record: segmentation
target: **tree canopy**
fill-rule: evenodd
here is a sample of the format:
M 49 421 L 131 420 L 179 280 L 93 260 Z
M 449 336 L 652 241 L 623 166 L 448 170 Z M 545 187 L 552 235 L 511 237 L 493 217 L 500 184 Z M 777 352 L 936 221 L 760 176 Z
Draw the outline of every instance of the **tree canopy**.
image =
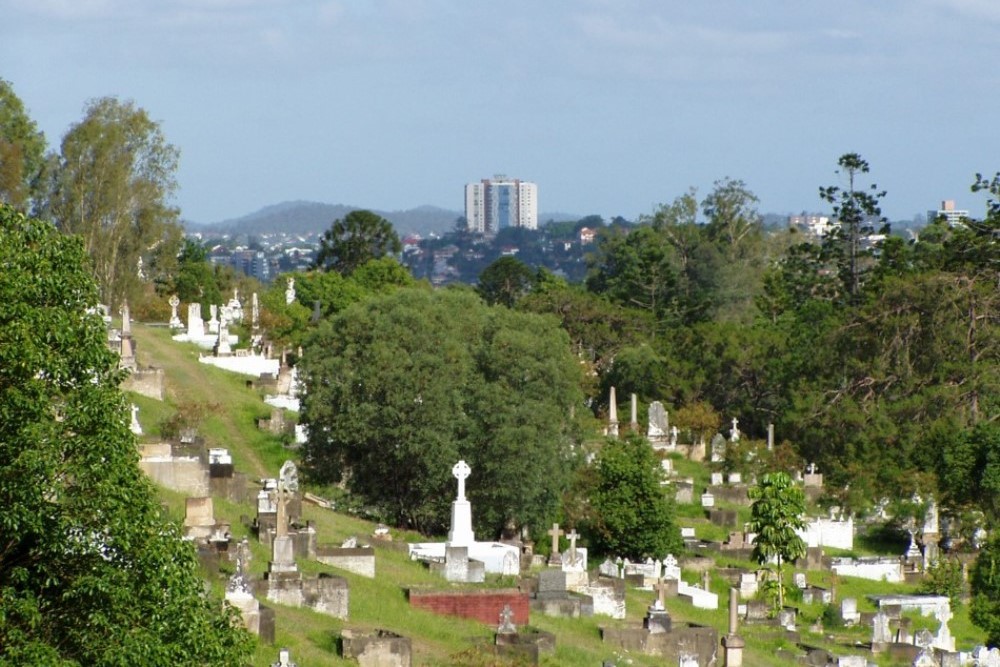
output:
M 246 665 L 252 653 L 252 641 L 232 611 L 222 612 L 222 601 L 206 595 L 193 548 L 181 540 L 178 527 L 165 521 L 152 485 L 139 469 L 115 356 L 106 345 L 106 330 L 99 316 L 86 313 L 99 297 L 80 238 L 60 235 L 53 226 L 0 206 L 0 357 L 0 519 L 0 661 L 5 664 L 184 665 Z
M 44 193 L 44 174 L 46 141 L 44 135 L 27 113 L 22 102 L 14 91 L 11 83 L 0 78 L 0 201 L 25 212 L 31 205 L 38 206 Z
M 753 544 L 753 558 L 762 565 L 768 565 L 772 560 L 776 561 L 777 600 L 779 609 L 784 603 L 784 592 L 783 569 L 785 563 L 806 556 L 806 545 L 796 531 L 805 527 L 805 498 L 803 490 L 795 485 L 789 475 L 783 471 L 764 474 L 759 483 L 749 489 L 749 496 L 752 501 L 749 530 L 756 534 Z
M 177 224 L 179 211 L 169 204 L 175 188 L 179 151 L 167 141 L 158 123 L 133 102 L 104 97 L 88 103 L 83 120 L 72 126 L 64 137 L 54 175 L 50 205 L 53 218 L 63 232 L 81 235 L 92 261 L 102 300 L 110 305 L 117 304 L 134 292 L 140 279 L 139 260 L 156 249 L 167 233 L 166 227 Z
M 344 218 L 335 220 L 327 231 L 322 236 L 316 262 L 318 268 L 328 271 L 335 271 L 343 275 L 348 275 L 367 261 L 380 258 L 390 254 L 398 254 L 402 249 L 402 245 L 393 227 L 391 222 L 368 210 L 356 210 L 347 214 Z
M 467 486 L 478 531 L 494 536 L 527 524 L 536 525 L 552 517 L 573 466 L 571 413 L 580 400 L 580 366 L 570 352 L 568 339 L 551 318 L 485 306 L 474 293 L 451 290 L 432 292 L 416 289 L 404 289 L 357 303 L 320 325 L 306 347 L 300 369 L 307 390 L 301 420 L 308 425 L 310 436 L 303 453 L 307 471 L 316 481 L 345 481 L 349 489 L 386 520 L 434 533 L 446 527 L 454 488 L 450 467 L 461 458 L 474 470 Z

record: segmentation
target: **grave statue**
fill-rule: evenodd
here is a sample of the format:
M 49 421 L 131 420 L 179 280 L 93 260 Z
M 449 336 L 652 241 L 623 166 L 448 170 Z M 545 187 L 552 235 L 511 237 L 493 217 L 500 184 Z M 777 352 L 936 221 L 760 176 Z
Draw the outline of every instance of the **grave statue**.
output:
M 730 435 L 730 441 L 735 442 L 739 441 L 740 437 L 740 432 L 738 428 L 738 420 L 735 416 L 732 420 L 732 425 Z

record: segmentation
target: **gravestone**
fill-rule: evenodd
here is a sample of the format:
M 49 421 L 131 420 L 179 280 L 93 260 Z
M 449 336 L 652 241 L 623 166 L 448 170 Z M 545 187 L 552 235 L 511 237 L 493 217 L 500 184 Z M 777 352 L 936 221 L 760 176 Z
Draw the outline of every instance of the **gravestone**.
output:
M 676 446 L 676 439 L 671 439 L 668 435 L 670 432 L 668 420 L 668 416 L 661 402 L 655 400 L 650 406 L 648 412 L 647 438 L 654 448 Z
M 889 622 L 889 618 L 884 611 L 880 609 L 875 615 L 872 620 L 873 633 L 872 636 L 872 651 L 881 651 L 885 650 L 886 645 L 892 641 L 892 637 Z
M 742 483 L 742 477 L 741 473 L 737 472 L 732 472 L 728 477 L 728 483 L 734 485 Z
M 807 488 L 819 488 L 823 486 L 823 475 L 817 472 L 817 468 L 815 463 L 811 463 L 807 466 L 805 475 L 803 477 L 803 485 Z
M 272 663 L 271 667 L 297 667 L 297 664 L 291 661 L 290 652 L 286 647 L 279 650 L 278 662 Z
M 725 438 L 720 433 L 716 433 L 712 438 L 710 442 L 710 461 L 714 463 L 722 462 L 725 456 L 726 446 Z
M 801 590 L 807 588 L 807 581 L 805 573 L 794 573 L 794 580 L 796 587 Z
M 723 472 L 712 472 L 710 479 L 710 484 L 713 486 L 718 486 L 723 484 Z
M 630 429 L 634 432 L 638 432 L 638 403 L 636 394 L 632 393 L 630 396 Z
M 676 558 L 673 554 L 668 554 L 666 558 L 663 559 L 662 564 L 663 566 L 662 575 L 664 579 L 668 579 L 681 580 L 681 569 Z
M 173 294 L 168 300 L 168 303 L 171 307 L 171 315 L 168 326 L 173 330 L 180 329 L 184 326 L 178 315 L 178 306 L 180 305 L 180 301 L 177 295 Z
M 208 333 L 213 334 L 218 334 L 219 332 L 218 306 L 214 304 L 209 305 L 210 311 L 210 319 L 208 322 Z
M 130 431 L 136 435 L 143 435 L 143 431 L 138 419 L 139 406 L 131 403 L 131 418 Z
M 706 491 L 701 497 L 701 504 L 703 508 L 709 508 L 714 507 L 715 503 L 714 499 L 714 495 Z
M 465 495 L 465 481 L 471 474 L 471 468 L 462 460 L 461 460 L 452 467 L 452 473 L 458 483 L 456 500 L 452 503 L 451 526 L 448 536 L 448 544 L 455 546 L 469 546 L 476 542 L 472 526 L 471 505 Z
M 204 321 L 201 316 L 201 307 L 199 303 L 192 303 L 188 305 L 188 313 L 187 334 L 189 339 L 194 340 L 205 337 L 205 330 Z
M 731 423 L 730 438 L 730 442 L 738 442 L 740 439 L 740 432 L 738 426 L 738 419 L 735 417 L 733 417 Z
M 559 549 L 559 537 L 564 534 L 564 531 L 560 530 L 558 523 L 554 523 L 552 528 L 546 533 L 552 537 L 551 551 L 548 563 L 551 566 L 562 566 L 562 558 Z
M 912 663 L 913 667 L 938 667 L 939 664 L 935 657 L 933 645 L 934 639 L 933 635 L 926 628 L 917 633 L 916 644 L 921 650 Z
M 608 556 L 599 567 L 599 575 L 619 579 L 619 569 L 617 564 Z
M 497 634 L 517 634 L 517 629 L 513 621 L 514 617 L 514 613 L 509 604 L 505 604 L 499 615 L 499 624 L 497 630 Z
M 857 600 L 854 598 L 846 598 L 842 600 L 841 607 L 841 617 L 846 626 L 851 626 L 857 624 L 860 620 L 860 615 L 857 609 Z

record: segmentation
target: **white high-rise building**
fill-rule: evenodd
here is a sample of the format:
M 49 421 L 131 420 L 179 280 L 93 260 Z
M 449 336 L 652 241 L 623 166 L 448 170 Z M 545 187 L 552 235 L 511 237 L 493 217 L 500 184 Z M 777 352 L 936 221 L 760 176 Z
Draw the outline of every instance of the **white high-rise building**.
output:
M 492 235 L 507 227 L 522 227 L 530 229 L 537 229 L 537 184 L 510 178 L 503 175 L 496 175 L 491 179 L 484 179 L 478 183 L 467 184 L 465 188 L 465 214 L 469 230 L 476 233 Z

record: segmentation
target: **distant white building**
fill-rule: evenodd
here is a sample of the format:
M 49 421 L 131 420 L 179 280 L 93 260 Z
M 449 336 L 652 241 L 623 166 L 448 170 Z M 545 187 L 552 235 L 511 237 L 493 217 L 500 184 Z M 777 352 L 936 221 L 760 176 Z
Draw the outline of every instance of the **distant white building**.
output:
M 789 215 L 789 226 L 801 229 L 806 233 L 818 238 L 822 238 L 838 225 L 828 216 L 813 214 Z
M 510 227 L 523 227 L 529 229 L 537 229 L 538 206 L 537 201 L 537 187 L 535 183 L 508 178 L 504 175 L 496 175 L 491 179 L 484 179 L 478 183 L 470 183 L 465 186 L 465 215 L 469 231 L 477 233 L 493 235 L 502 229 Z
M 952 227 L 963 224 L 965 220 L 969 218 L 969 211 L 956 209 L 954 200 L 942 200 L 940 209 L 936 210 L 931 209 L 927 211 L 927 222 L 931 223 L 939 217 L 943 217 L 948 224 Z

